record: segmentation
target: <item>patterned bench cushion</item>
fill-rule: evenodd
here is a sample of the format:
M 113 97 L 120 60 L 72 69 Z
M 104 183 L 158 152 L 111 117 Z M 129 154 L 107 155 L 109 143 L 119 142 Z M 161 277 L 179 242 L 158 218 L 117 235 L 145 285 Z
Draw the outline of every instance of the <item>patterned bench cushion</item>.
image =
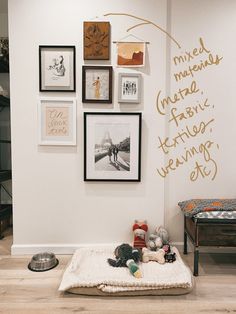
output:
M 179 206 L 184 213 L 185 216 L 187 216 L 191 217 L 199 213 L 205 212 L 218 211 L 236 211 L 236 199 L 190 199 L 192 200 L 188 200 L 181 202 L 178 203 Z
M 236 211 L 212 211 L 208 212 L 201 212 L 195 215 L 194 214 L 194 219 L 235 219 L 236 221 Z

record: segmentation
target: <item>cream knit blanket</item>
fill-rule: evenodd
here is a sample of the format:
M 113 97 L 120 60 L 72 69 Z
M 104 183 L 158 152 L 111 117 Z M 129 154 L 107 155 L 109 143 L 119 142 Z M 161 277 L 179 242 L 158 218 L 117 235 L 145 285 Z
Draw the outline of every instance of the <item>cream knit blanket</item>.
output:
M 184 263 L 181 258 L 177 249 L 173 247 L 173 250 L 176 254 L 176 261 L 172 263 L 166 263 L 162 265 L 156 262 L 140 263 L 140 267 L 143 277 L 138 279 L 131 275 L 128 268 L 114 268 L 107 263 L 107 258 L 114 258 L 114 248 L 80 248 L 75 252 L 69 265 L 65 271 L 58 291 L 65 291 L 71 288 L 80 287 L 95 287 L 105 292 L 113 293 L 125 291 L 147 290 L 154 289 L 181 288 L 192 288 L 192 276 L 189 268 Z

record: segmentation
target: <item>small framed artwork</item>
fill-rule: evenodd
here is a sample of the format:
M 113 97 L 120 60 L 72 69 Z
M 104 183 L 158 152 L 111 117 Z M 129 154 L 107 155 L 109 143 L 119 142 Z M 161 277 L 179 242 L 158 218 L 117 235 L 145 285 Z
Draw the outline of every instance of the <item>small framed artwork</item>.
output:
M 131 73 L 119 73 L 119 82 L 118 89 L 119 87 L 118 94 L 118 102 L 123 103 L 140 103 L 141 97 L 141 74 Z
M 82 101 L 85 103 L 112 103 L 112 66 L 82 66 Z
M 84 181 L 141 181 L 141 168 L 140 164 L 141 152 L 141 129 L 142 117 L 141 113 L 116 113 L 84 112 Z
M 40 91 L 63 92 L 75 92 L 75 46 L 39 46 L 39 87 Z
M 89 22 L 84 22 L 84 60 L 109 60 L 110 56 L 110 23 L 108 22 L 96 22 L 93 21 Z
M 39 145 L 76 145 L 76 100 L 68 98 L 41 98 L 38 105 L 38 115 Z
M 145 57 L 146 43 L 144 42 L 118 42 L 117 45 L 117 65 L 121 67 L 144 67 L 145 65 Z

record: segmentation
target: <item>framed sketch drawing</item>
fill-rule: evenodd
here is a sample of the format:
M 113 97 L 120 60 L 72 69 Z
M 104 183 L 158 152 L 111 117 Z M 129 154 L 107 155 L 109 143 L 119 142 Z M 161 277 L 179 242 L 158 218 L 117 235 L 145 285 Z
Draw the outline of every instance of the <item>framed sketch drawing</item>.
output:
M 141 157 L 141 113 L 98 113 L 84 112 L 84 181 L 141 181 L 140 159 Z
M 82 66 L 82 101 L 85 103 L 112 103 L 112 66 Z
M 108 22 L 98 22 L 93 21 L 89 22 L 84 22 L 84 60 L 109 60 L 110 56 L 110 23 Z
M 75 92 L 75 46 L 39 46 L 39 87 L 40 91 L 50 91 Z
M 76 103 L 75 99 L 65 98 L 41 98 L 38 105 L 38 125 L 39 145 L 76 145 Z
M 118 42 L 117 45 L 117 65 L 121 67 L 144 67 L 145 65 L 145 57 L 146 43 L 144 42 Z
M 119 87 L 118 94 L 118 102 L 123 103 L 140 103 L 141 99 L 141 74 L 129 73 L 119 73 L 119 82 L 118 89 Z

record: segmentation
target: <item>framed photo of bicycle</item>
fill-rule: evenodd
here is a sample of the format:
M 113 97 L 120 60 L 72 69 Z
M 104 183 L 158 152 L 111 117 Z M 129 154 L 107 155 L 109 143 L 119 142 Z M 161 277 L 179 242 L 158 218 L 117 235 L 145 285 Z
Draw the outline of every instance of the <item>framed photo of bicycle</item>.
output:
M 137 182 L 141 181 L 141 135 L 142 113 L 136 113 L 89 112 L 84 112 L 84 181 L 130 181 Z
M 131 73 L 119 73 L 119 78 L 118 89 L 119 87 L 118 94 L 118 102 L 121 103 L 140 103 L 141 99 L 141 74 Z
M 75 46 L 39 46 L 39 87 L 40 91 L 49 91 L 53 92 L 57 91 L 64 92 L 75 92 L 75 82 L 76 78 L 75 69 Z
M 112 103 L 112 66 L 82 66 L 82 103 Z

